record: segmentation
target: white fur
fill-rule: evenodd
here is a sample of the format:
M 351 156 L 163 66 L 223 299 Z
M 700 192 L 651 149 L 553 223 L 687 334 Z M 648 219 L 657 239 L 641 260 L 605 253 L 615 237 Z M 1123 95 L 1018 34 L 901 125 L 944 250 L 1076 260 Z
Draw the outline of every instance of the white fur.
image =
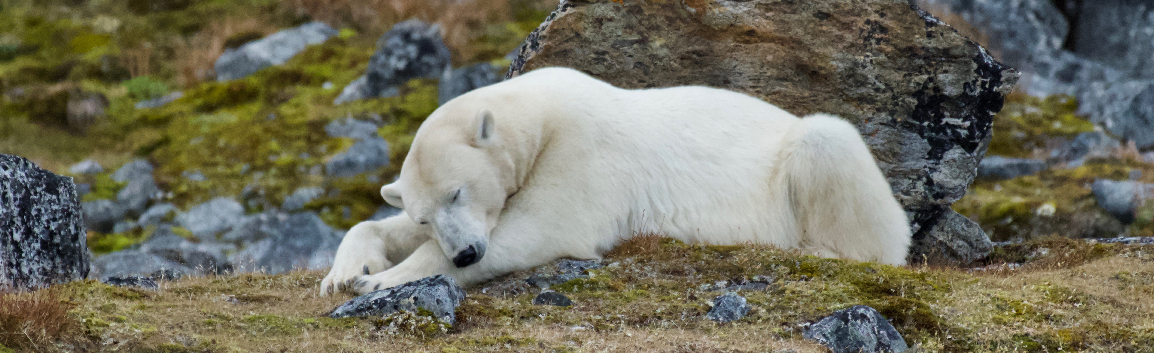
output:
M 322 295 L 355 282 L 354 290 L 363 293 L 438 274 L 449 274 L 464 286 L 564 257 L 594 259 L 635 234 L 658 234 L 689 242 L 720 244 L 758 243 L 803 250 L 817 255 L 903 265 L 911 237 L 907 218 L 855 127 L 839 118 L 818 114 L 801 119 L 756 98 L 730 91 L 696 86 L 642 90 L 620 89 L 571 69 L 547 68 L 459 96 L 434 112 L 419 129 L 397 182 L 381 188 L 386 201 L 404 208 L 406 214 L 379 221 L 364 222 L 350 230 L 337 252 L 333 268 L 321 284 Z M 471 245 L 485 253 L 477 263 L 459 269 L 451 259 Z M 362 276 L 366 265 L 372 275 Z

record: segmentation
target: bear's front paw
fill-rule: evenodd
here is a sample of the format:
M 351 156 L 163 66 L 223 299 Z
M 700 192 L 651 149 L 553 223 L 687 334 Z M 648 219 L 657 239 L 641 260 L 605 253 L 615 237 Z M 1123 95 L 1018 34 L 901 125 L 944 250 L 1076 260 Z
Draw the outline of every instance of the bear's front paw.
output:
M 349 290 L 354 288 L 353 284 L 359 277 L 382 271 L 392 266 L 386 260 L 384 264 L 361 264 L 359 269 L 353 263 L 336 264 L 331 268 L 329 274 L 322 280 L 320 288 L 320 295 L 324 296 L 338 291 Z
M 388 271 L 371 275 L 366 275 L 358 277 L 351 285 L 351 289 L 359 294 L 366 294 L 374 291 L 391 288 L 397 286 L 407 283 L 410 280 L 405 280 L 399 277 L 388 275 Z

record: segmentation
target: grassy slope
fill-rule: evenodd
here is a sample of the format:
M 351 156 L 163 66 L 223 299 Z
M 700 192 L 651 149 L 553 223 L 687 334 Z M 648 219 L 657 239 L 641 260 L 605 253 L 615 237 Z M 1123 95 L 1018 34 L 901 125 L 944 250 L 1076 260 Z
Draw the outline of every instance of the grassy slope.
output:
M 470 289 L 465 303 L 458 309 L 458 326 L 442 331 L 417 315 L 391 319 L 327 319 L 322 314 L 352 296 L 319 297 L 316 292 L 322 273 L 302 272 L 273 276 L 255 274 L 187 279 L 163 283 L 160 291 L 118 288 L 91 282 L 75 282 L 31 295 L 56 298 L 72 308 L 66 313 L 72 325 L 59 335 L 36 343 L 48 351 L 71 351 L 63 342 L 93 350 L 190 352 L 295 351 L 568 351 L 635 350 L 743 352 L 774 351 L 820 352 L 821 348 L 800 338 L 803 325 L 836 310 L 859 304 L 872 305 L 888 317 L 909 342 L 927 351 L 1026 352 L 1057 351 L 1145 351 L 1154 343 L 1154 247 L 1096 246 L 1055 238 L 1000 250 L 998 259 L 1024 263 L 1020 269 L 967 272 L 951 269 L 907 268 L 816 258 L 764 247 L 688 245 L 647 236 L 616 249 L 608 258 L 608 267 L 593 271 L 593 277 L 553 286 L 577 302 L 571 309 L 531 305 L 534 292 L 504 297 L 482 289 L 501 285 L 492 283 Z M 708 283 L 761 275 L 774 279 L 767 291 L 741 291 L 754 307 L 747 318 L 732 324 L 716 324 L 703 318 L 717 292 L 706 290 Z M 26 338 L 0 335 L 3 345 L 32 347 Z M 514 275 L 504 281 L 518 281 L 525 276 Z M 0 301 L 14 301 L 18 297 L 9 295 Z M 8 319 L 0 309 L 0 324 Z

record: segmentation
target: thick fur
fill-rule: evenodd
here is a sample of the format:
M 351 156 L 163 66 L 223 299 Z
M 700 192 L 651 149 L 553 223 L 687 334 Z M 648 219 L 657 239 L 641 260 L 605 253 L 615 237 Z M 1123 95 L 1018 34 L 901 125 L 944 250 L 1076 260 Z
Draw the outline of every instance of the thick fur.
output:
M 904 265 L 911 237 L 908 220 L 856 128 L 839 118 L 818 114 L 801 119 L 761 100 L 736 92 L 697 86 L 641 90 L 623 90 L 571 69 L 547 68 L 465 94 L 437 109 L 419 129 L 397 182 L 381 188 L 384 198 L 406 212 L 385 220 L 364 222 L 350 230 L 340 246 L 330 273 L 322 282 L 322 294 L 348 286 L 361 293 L 393 286 L 437 274 L 449 274 L 464 286 L 564 257 L 594 259 L 635 234 L 659 234 L 684 241 L 717 244 L 757 243 L 798 249 L 821 256 Z M 475 264 L 457 267 L 466 249 L 476 249 L 482 255 Z

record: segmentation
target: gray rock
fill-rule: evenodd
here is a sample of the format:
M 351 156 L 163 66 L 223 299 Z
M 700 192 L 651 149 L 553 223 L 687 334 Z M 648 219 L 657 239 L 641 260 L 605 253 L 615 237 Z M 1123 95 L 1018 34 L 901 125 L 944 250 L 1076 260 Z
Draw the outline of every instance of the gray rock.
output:
M 102 199 L 82 203 L 81 205 L 85 224 L 88 230 L 100 233 L 108 233 L 112 232 L 116 223 L 125 217 L 126 211 L 122 206 L 111 200 Z
M 86 234 L 81 208 L 78 203 L 72 178 L 59 176 L 43 169 L 22 157 L 0 154 L 0 292 L 41 289 L 51 285 L 86 278 L 90 269 L 90 257 L 86 243 Z
M 448 71 L 444 75 L 439 82 L 438 93 L 438 100 L 439 104 L 443 104 L 456 97 L 475 89 L 490 85 L 499 81 L 499 77 L 495 68 L 487 62 L 477 64 Z
M 243 217 L 233 225 L 231 229 L 220 237 L 220 241 L 236 244 L 249 244 L 264 237 L 260 230 L 261 223 L 261 215 L 249 215 Z
M 1051 158 L 1054 162 L 1063 163 L 1067 163 L 1067 167 L 1076 167 L 1082 165 L 1085 159 L 1109 157 L 1121 146 L 1121 142 L 1103 132 L 1094 131 L 1080 134 L 1071 141 L 1064 144 L 1051 152 Z
M 341 137 L 347 137 L 359 139 L 368 139 L 378 136 L 377 132 L 378 128 L 377 124 L 373 122 L 354 119 L 350 117 L 334 120 L 325 126 L 325 130 L 327 135 L 334 138 Z
M 335 177 L 349 177 L 354 176 L 388 166 L 389 160 L 388 144 L 381 136 L 374 136 L 357 142 L 347 150 L 332 157 L 325 165 L 326 174 Z
M 115 181 L 121 183 L 125 183 L 137 180 L 152 179 L 152 174 L 154 167 L 147 160 L 141 159 L 136 159 L 118 168 L 110 177 Z
M 383 317 L 399 311 L 417 312 L 419 308 L 429 311 L 440 321 L 451 325 L 455 323 L 455 310 L 465 298 L 465 292 L 451 276 L 437 275 L 411 282 L 395 287 L 379 290 L 357 297 L 343 304 L 332 311 L 328 316 L 335 318 L 366 316 Z
M 171 261 L 160 256 L 133 249 L 116 252 L 97 257 L 92 262 L 92 276 L 104 281 L 112 277 L 141 276 L 149 276 L 154 273 L 162 271 L 167 271 L 181 275 L 194 273 L 193 269 L 178 263 Z
M 1009 158 L 998 156 L 988 156 L 980 162 L 978 169 L 978 178 L 996 179 L 1000 180 L 1005 179 L 1011 179 L 1019 176 L 1032 175 L 1046 169 L 1047 165 L 1045 161 L 1032 159 Z
M 373 221 L 380 220 L 400 214 L 404 211 L 400 209 L 387 204 L 378 208 L 378 210 L 368 219 Z
M 1090 120 L 1106 127 L 1110 132 L 1136 144 L 1139 149 L 1146 149 L 1154 147 L 1154 80 L 1111 82 L 1099 83 L 1082 92 L 1079 96 L 1079 101 L 1083 103 L 1079 108 L 1079 113 L 1090 114 Z
M 412 19 L 397 24 L 378 40 L 376 52 L 371 58 L 365 75 L 346 86 L 335 100 L 333 104 L 340 104 L 351 101 L 369 98 L 396 96 L 399 92 L 398 87 L 411 79 L 420 78 L 441 78 L 445 71 L 451 69 L 450 52 L 443 42 L 440 26 L 427 24 L 418 20 Z
M 1093 89 L 1094 85 L 1106 82 L 1115 82 L 1126 79 L 1126 74 L 1098 62 L 1081 57 L 1067 51 L 1058 51 L 1045 56 L 1036 56 L 1028 66 L 1029 75 L 1022 79 L 1022 88 L 1031 95 L 1042 96 L 1058 94 L 1065 94 L 1074 95 L 1080 98 Z
M 989 143 L 992 115 L 1002 109 L 1003 97 L 1015 84 L 1018 74 L 932 16 L 899 0 L 849 0 L 836 3 L 762 0 L 706 2 L 689 5 L 673 2 L 615 2 L 607 0 L 566 1 L 526 39 L 510 68 L 507 78 L 542 67 L 563 66 L 577 69 L 622 88 L 641 88 L 702 85 L 743 92 L 799 115 L 822 112 L 841 116 L 857 125 L 898 199 L 911 219 L 911 229 L 915 234 L 925 232 L 966 192 Z M 1052 26 L 1037 38 L 1059 37 Z M 840 26 L 835 23 L 858 23 L 853 26 Z M 968 237 L 985 236 L 979 231 Z
M 187 229 L 199 238 L 209 240 L 216 240 L 218 235 L 231 229 L 241 221 L 245 214 L 243 205 L 232 199 L 220 197 L 198 205 L 191 208 L 188 212 L 179 215 L 175 218 L 179 225 Z
M 135 221 L 129 220 L 123 220 L 114 224 L 113 228 L 112 233 L 116 234 L 128 232 L 134 230 L 141 228 Z
M 203 173 L 198 170 L 193 170 L 189 171 L 185 170 L 187 171 L 182 171 L 181 176 L 189 181 L 196 182 L 202 182 L 207 181 L 207 177 Z
M 281 209 L 288 212 L 297 211 L 301 209 L 309 202 L 323 195 L 324 193 L 324 189 L 317 187 L 306 187 L 304 188 L 300 188 L 294 191 L 291 195 L 286 198 L 282 204 Z
M 79 183 L 81 184 L 76 184 L 76 191 L 78 199 L 83 199 L 84 196 L 90 193 L 91 193 L 91 185 L 86 183 Z
M 1123 71 L 1130 77 L 1154 78 L 1154 68 L 1151 64 L 1154 60 L 1154 3 L 1147 0 L 1098 0 L 1079 2 L 1077 22 L 1074 28 L 1072 46 L 1075 53 L 1106 64 Z
M 183 97 L 183 93 L 178 91 L 177 92 L 173 92 L 158 98 L 147 100 L 142 101 L 135 103 L 134 108 L 137 109 L 150 109 L 159 108 L 164 106 L 178 99 Z
M 751 307 L 745 298 L 733 292 L 728 292 L 714 299 L 713 306 L 706 316 L 709 319 L 717 322 L 726 323 L 736 321 L 741 319 L 750 311 Z
M 532 302 L 535 305 L 546 305 L 564 307 L 568 307 L 574 305 L 571 299 L 564 295 L 551 290 L 544 290 L 534 298 Z
M 121 167 L 112 174 L 112 180 L 126 184 L 117 194 L 117 202 L 125 209 L 127 213 L 137 215 L 144 211 L 150 201 L 158 198 L 161 192 L 156 184 L 152 174 L 154 167 L 144 159 L 137 159 Z
M 174 220 L 179 211 L 172 203 L 160 203 L 150 207 L 138 217 L 137 224 L 143 227 L 161 224 Z
M 1144 201 L 1154 198 L 1154 184 L 1146 184 L 1134 181 L 1116 181 L 1104 179 L 1097 179 L 1092 185 L 1092 191 L 1100 207 L 1123 223 L 1128 224 L 1133 222 L 1137 208 L 1142 205 Z
M 951 264 L 966 265 L 985 257 L 993 250 L 993 244 L 978 224 L 950 209 L 944 214 L 930 227 L 928 232 L 920 232 L 914 235 L 910 250 L 910 254 L 907 258 L 908 263 L 921 263 L 933 265 L 947 265 Z
M 280 31 L 261 39 L 243 45 L 234 49 L 228 49 L 215 61 L 214 68 L 218 82 L 245 77 L 252 74 L 266 67 L 283 64 L 302 51 L 308 46 L 322 43 L 339 32 L 322 22 L 311 22 L 294 28 Z
M 316 262 L 314 255 L 321 252 L 330 252 L 334 254 L 343 234 L 334 230 L 322 221 L 314 212 L 301 212 L 292 214 L 274 213 L 260 214 L 259 219 L 259 239 L 228 258 L 236 271 L 247 272 L 259 271 L 272 274 L 277 274 L 299 269 L 311 268 Z
M 836 353 L 887 352 L 899 353 L 907 351 L 909 347 L 894 327 L 879 313 L 873 308 L 861 304 L 847 309 L 836 312 L 805 329 L 803 336 L 807 339 L 814 340 L 826 346 Z
M 139 247 L 140 251 L 160 256 L 167 260 L 177 263 L 194 270 L 198 273 L 212 273 L 217 274 L 226 273 L 231 270 L 231 266 L 227 261 L 224 252 L 236 249 L 234 246 L 211 242 L 194 243 L 175 234 L 167 227 L 159 227 L 148 240 Z
M 69 172 L 77 175 L 96 174 L 104 171 L 103 167 L 99 163 L 92 159 L 87 159 L 69 167 Z

